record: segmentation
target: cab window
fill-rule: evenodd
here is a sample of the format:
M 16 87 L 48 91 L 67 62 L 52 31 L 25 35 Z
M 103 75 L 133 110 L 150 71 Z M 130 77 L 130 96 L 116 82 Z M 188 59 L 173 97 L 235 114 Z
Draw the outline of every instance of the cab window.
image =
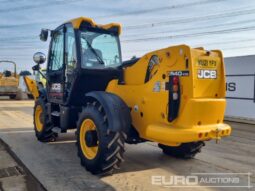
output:
M 82 62 L 81 64 L 82 68 L 102 69 L 112 67 L 117 67 L 121 65 L 121 56 L 119 43 L 119 39 L 118 35 L 107 33 L 103 31 L 81 31 L 81 42 Z
M 63 68 L 64 56 L 64 34 L 62 28 L 61 30 L 54 32 L 54 33 L 51 44 L 50 56 L 49 71 L 57 71 L 62 69 Z

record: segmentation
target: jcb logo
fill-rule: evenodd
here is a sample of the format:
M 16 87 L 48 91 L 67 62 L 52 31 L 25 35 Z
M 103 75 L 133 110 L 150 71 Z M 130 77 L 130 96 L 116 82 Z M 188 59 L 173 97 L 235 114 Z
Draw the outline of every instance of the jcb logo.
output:
M 60 92 L 61 90 L 61 84 L 59 83 L 53 83 L 51 86 L 51 91 L 56 92 Z
M 215 70 L 198 70 L 198 78 L 201 79 L 216 79 L 217 77 L 217 71 Z

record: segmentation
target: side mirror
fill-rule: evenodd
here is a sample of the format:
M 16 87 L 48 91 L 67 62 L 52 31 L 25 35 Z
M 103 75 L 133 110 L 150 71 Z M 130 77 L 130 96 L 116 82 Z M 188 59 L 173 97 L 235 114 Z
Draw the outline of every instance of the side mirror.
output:
M 40 38 L 41 41 L 47 41 L 49 30 L 47 29 L 41 29 Z
M 33 58 L 34 62 L 38 64 L 39 66 L 39 64 L 43 64 L 46 60 L 46 58 L 45 54 L 41 53 L 42 52 L 38 52 L 34 54 Z

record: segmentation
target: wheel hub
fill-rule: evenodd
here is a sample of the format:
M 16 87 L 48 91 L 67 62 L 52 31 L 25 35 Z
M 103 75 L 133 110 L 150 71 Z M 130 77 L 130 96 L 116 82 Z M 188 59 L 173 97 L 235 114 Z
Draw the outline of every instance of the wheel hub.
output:
M 97 134 L 96 126 L 93 120 L 88 118 L 83 121 L 80 128 L 79 137 L 81 149 L 86 158 L 90 160 L 94 159 L 97 155 L 98 151 L 99 140 Z
M 85 137 L 86 145 L 89 147 L 93 147 L 97 146 L 97 140 L 98 142 L 97 134 L 96 130 L 90 130 L 86 132 Z

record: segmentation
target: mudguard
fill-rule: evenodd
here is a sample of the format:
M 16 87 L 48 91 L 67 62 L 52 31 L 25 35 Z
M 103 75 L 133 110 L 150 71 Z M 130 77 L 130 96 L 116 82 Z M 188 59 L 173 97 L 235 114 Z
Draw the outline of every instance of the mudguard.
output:
M 131 118 L 130 111 L 128 107 L 124 101 L 118 96 L 114 94 L 101 91 L 93 91 L 95 92 L 90 92 L 85 95 L 86 97 L 86 101 L 91 101 L 95 100 L 99 102 L 102 106 L 106 114 L 108 121 L 110 130 L 114 132 L 124 131 L 127 135 L 131 127 Z

